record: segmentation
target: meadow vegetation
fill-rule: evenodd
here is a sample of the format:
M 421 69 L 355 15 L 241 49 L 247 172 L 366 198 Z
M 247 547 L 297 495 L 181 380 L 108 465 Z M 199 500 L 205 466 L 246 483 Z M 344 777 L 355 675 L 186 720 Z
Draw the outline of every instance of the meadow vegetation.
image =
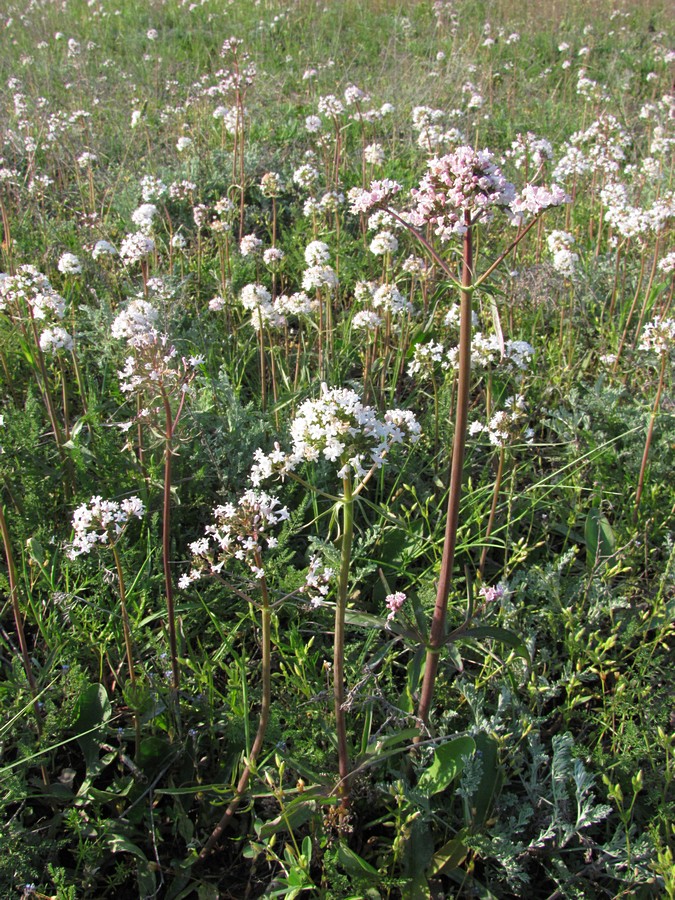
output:
M 0 892 L 4 898 L 323 898 L 327 900 L 675 897 L 674 517 L 675 199 L 675 53 L 668 3 L 434 0 L 255 0 L 4 0 L 0 9 L 0 533 Z

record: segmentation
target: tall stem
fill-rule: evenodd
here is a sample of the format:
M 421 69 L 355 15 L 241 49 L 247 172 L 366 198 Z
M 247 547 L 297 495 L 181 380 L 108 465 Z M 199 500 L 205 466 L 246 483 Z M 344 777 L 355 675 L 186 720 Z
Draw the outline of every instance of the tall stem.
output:
M 343 807 L 347 805 L 349 797 L 349 782 L 350 768 L 344 705 L 344 664 L 345 622 L 353 532 L 353 492 L 351 475 L 347 474 L 343 479 L 343 530 L 341 550 L 341 559 L 335 615 L 333 681 L 338 757 L 338 768 L 340 779 L 339 791 Z
M 457 536 L 463 467 L 466 442 L 471 364 L 471 334 L 473 259 L 472 226 L 470 211 L 465 211 L 465 223 L 467 227 L 463 243 L 462 289 L 461 293 L 460 316 L 459 367 L 455 427 L 443 554 L 435 607 L 433 613 L 423 681 L 418 710 L 418 715 L 424 723 L 428 724 L 440 654 L 444 642 L 447 607 L 452 575 Z
M 112 542 L 111 547 L 117 571 L 121 613 L 130 684 L 135 689 L 136 681 L 132 644 L 131 631 L 127 609 L 125 583 L 121 563 L 116 545 Z M 138 759 L 140 748 L 141 738 L 140 721 L 138 713 L 134 711 L 133 715 L 135 734 L 135 741 L 136 759 Z
M 262 746 L 269 721 L 271 706 L 271 614 L 270 603 L 266 580 L 263 576 L 259 581 L 262 599 L 261 631 L 262 653 L 262 690 L 261 707 L 258 727 L 248 760 L 237 785 L 235 795 L 206 843 L 199 854 L 198 861 L 204 861 L 209 855 L 233 816 L 245 792 Z M 256 565 L 262 569 L 262 561 L 258 550 L 255 554 Z
M 25 672 L 32 697 L 36 698 L 38 691 L 32 668 L 18 597 L 18 584 L 15 564 L 11 546 L 10 537 L 3 506 L 0 502 L 0 528 L 7 562 L 11 604 Z M 40 714 L 34 698 L 34 710 L 36 715 L 38 735 L 41 731 L 41 725 Z
M 489 546 L 488 542 L 494 523 L 503 473 L 505 453 L 504 447 L 500 448 L 498 467 L 493 492 L 492 502 L 485 537 L 485 544 L 482 551 L 479 566 L 479 571 L 482 578 L 483 574 Z
M 165 456 L 163 502 L 163 522 L 162 545 L 163 567 L 167 608 L 167 623 L 169 635 L 173 688 L 178 691 L 180 680 L 178 661 L 172 577 L 170 565 L 171 488 L 172 468 L 172 443 L 174 424 L 169 399 L 162 388 L 162 398 L 165 414 Z
M 668 352 L 662 354 L 660 374 L 657 392 L 650 418 L 640 470 L 635 502 L 634 515 L 637 516 L 639 506 L 644 485 L 647 461 L 655 422 L 660 402 L 665 376 L 666 367 L 668 360 Z

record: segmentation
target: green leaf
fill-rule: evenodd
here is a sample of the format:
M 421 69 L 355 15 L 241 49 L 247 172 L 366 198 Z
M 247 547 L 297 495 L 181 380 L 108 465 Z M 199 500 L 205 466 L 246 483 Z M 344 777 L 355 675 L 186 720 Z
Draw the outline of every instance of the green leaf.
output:
M 137 761 L 140 768 L 144 770 L 153 770 L 158 768 L 167 761 L 172 754 L 172 748 L 169 742 L 159 737 L 151 736 L 141 742 Z
M 415 728 L 403 729 L 395 734 L 384 737 L 370 742 L 366 750 L 366 755 L 379 756 L 380 754 L 393 749 L 404 743 L 410 741 L 419 735 L 419 729 Z
M 76 716 L 71 727 L 82 736 L 77 738 L 85 758 L 86 765 L 88 770 L 95 766 L 98 756 L 100 743 L 105 737 L 107 723 L 112 716 L 112 708 L 106 690 L 102 684 L 91 684 L 85 688 L 78 698 L 75 708 Z
M 616 539 L 608 520 L 599 508 L 595 507 L 590 509 L 586 519 L 585 528 L 585 540 L 587 551 L 587 566 L 592 569 L 596 564 L 609 560 L 614 554 L 616 550 Z
M 469 813 L 472 825 L 483 826 L 491 810 L 495 797 L 501 788 L 504 776 L 498 760 L 498 741 L 483 732 L 475 736 L 476 750 L 481 753 L 482 773 L 478 787 L 471 798 Z
M 476 626 L 462 632 L 456 639 L 458 641 L 468 638 L 478 639 L 491 638 L 512 647 L 518 656 L 522 657 L 528 664 L 531 664 L 531 658 L 528 650 L 521 637 L 511 630 L 496 626 Z
M 81 693 L 76 704 L 76 718 L 72 725 L 73 729 L 79 732 L 87 731 L 99 725 L 103 727 L 110 719 L 112 715 L 112 708 L 106 690 L 102 684 L 91 684 Z
M 468 850 L 463 841 L 466 833 L 464 829 L 434 853 L 430 866 L 427 872 L 427 877 L 434 877 L 444 872 L 458 867 L 467 855 Z
M 45 557 L 43 548 L 40 542 L 34 537 L 32 537 L 27 540 L 27 547 L 29 554 L 31 560 L 37 563 L 41 567 L 45 565 Z
M 475 741 L 466 735 L 447 742 L 436 748 L 432 763 L 422 774 L 418 782 L 417 789 L 423 796 L 428 798 L 444 790 L 462 771 L 464 767 L 464 759 L 475 752 Z
M 315 814 L 314 801 L 308 800 L 303 797 L 292 800 L 285 808 L 283 814 L 263 823 L 257 822 L 255 827 L 257 838 L 262 841 L 270 838 L 273 834 L 299 828 L 312 818 Z
M 338 860 L 347 873 L 353 876 L 367 877 L 375 879 L 379 879 L 379 872 L 365 860 L 344 844 L 340 844 L 338 851 Z
M 128 853 L 141 860 L 147 861 L 147 857 L 141 849 L 124 835 L 106 833 L 103 837 L 103 843 L 107 846 L 111 853 Z

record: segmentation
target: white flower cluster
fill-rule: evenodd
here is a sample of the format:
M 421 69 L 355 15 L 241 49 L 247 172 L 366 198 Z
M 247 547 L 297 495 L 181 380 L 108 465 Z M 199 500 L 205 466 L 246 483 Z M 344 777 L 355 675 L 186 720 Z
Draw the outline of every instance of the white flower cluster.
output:
M 166 195 L 168 190 L 166 184 L 158 178 L 152 175 L 146 175 L 141 178 L 140 186 L 142 198 L 145 203 L 153 202 L 160 199 Z
M 305 260 L 308 266 L 318 266 L 330 262 L 330 251 L 328 245 L 321 241 L 315 240 L 308 244 L 304 252 Z
M 152 203 L 146 202 L 133 211 L 131 215 L 132 222 L 139 228 L 141 233 L 145 235 L 150 234 L 153 228 L 153 222 L 158 213 L 158 207 Z
M 675 319 L 671 318 L 664 319 L 658 315 L 650 322 L 645 325 L 638 347 L 639 350 L 647 352 L 654 352 L 660 356 L 668 353 L 675 349 Z
M 331 581 L 335 574 L 333 569 L 324 565 L 319 555 L 316 554 L 311 557 L 309 567 L 305 577 L 305 581 L 299 591 L 309 597 L 311 605 L 316 607 L 321 605 L 328 594 Z
M 325 289 L 332 290 L 338 286 L 338 280 L 337 275 L 334 270 L 330 265 L 313 265 L 304 271 L 302 281 L 302 287 L 304 291 Z
M 74 347 L 74 342 L 72 336 L 61 326 L 56 325 L 47 328 L 40 334 L 39 341 L 41 350 L 46 353 L 55 353 L 61 350 L 73 351 Z
M 274 302 L 274 306 L 277 312 L 283 316 L 310 316 L 318 309 L 318 301 L 314 298 L 310 298 L 304 291 L 293 293 L 291 296 L 281 295 L 276 298 Z
M 413 304 L 405 298 L 394 284 L 382 284 L 373 291 L 372 298 L 372 304 L 375 310 L 382 310 L 395 317 L 414 312 Z
M 179 358 L 176 348 L 170 343 L 167 335 L 152 331 L 144 334 L 141 339 L 137 337 L 131 339 L 135 354 L 126 358 L 124 368 L 118 371 L 121 389 L 125 394 L 141 390 L 147 391 L 145 399 L 151 398 L 154 402 L 163 403 L 160 397 L 168 392 L 186 393 L 198 367 L 204 362 L 203 357 Z M 138 416 L 142 419 L 150 417 L 150 410 L 144 409 Z
M 155 250 L 155 243 L 153 239 L 144 233 L 139 231 L 126 237 L 121 243 L 119 254 L 123 262 L 130 265 L 145 259 Z
M 8 308 L 13 316 L 23 317 L 28 308 L 34 319 L 45 320 L 52 317 L 61 320 L 65 314 L 65 299 L 54 290 L 46 276 L 30 265 L 18 266 L 17 275 L 6 275 L 0 279 L 0 310 Z
M 259 253 L 262 247 L 262 240 L 253 234 L 249 234 L 242 237 L 240 244 L 240 252 L 243 257 L 253 256 Z
M 319 178 L 319 173 L 316 168 L 309 164 L 305 164 L 297 169 L 293 174 L 293 180 L 295 184 L 304 189 L 310 189 Z
M 572 235 L 565 231 L 555 230 L 550 233 L 547 238 L 547 244 L 549 249 L 553 256 L 553 268 L 567 278 L 572 277 L 576 270 L 579 259 L 579 255 L 570 249 L 575 244 L 575 239 Z
M 659 261 L 657 266 L 659 270 L 665 273 L 670 273 L 675 271 L 675 251 L 672 251 L 667 254 Z
M 101 256 L 114 256 L 118 255 L 117 249 L 108 241 L 101 239 L 95 243 L 91 251 L 93 259 L 97 259 Z
M 182 590 L 206 574 L 219 575 L 228 559 L 236 559 L 244 563 L 258 579 L 264 577 L 264 571 L 261 564 L 264 539 L 267 549 L 276 546 L 277 538 L 268 534 L 272 527 L 289 518 L 288 508 L 281 506 L 278 500 L 261 491 L 248 490 L 239 499 L 236 505 L 229 503 L 216 507 L 213 514 L 213 522 L 206 527 L 204 537 L 190 544 L 190 549 L 193 555 L 193 569 L 179 579 L 178 585 Z
M 374 166 L 378 166 L 383 164 L 385 160 L 385 152 L 381 144 L 377 143 L 368 144 L 364 149 L 364 156 L 366 163 Z
M 625 159 L 625 149 L 630 143 L 630 137 L 615 117 L 604 112 L 586 131 L 574 133 L 564 146 L 564 151 L 553 173 L 553 180 L 564 181 L 572 177 L 594 171 L 602 173 L 604 177 L 612 173 L 616 173 Z
M 523 438 L 529 443 L 532 439 L 534 434 L 531 428 L 523 428 L 527 421 L 527 408 L 522 395 L 516 395 L 505 400 L 505 409 L 497 412 L 492 416 L 488 424 L 484 425 L 476 421 L 471 424 L 469 430 L 470 434 L 474 435 L 486 432 L 491 444 L 500 448 Z
M 526 217 L 535 216 L 548 209 L 570 202 L 570 198 L 560 186 L 553 184 L 550 188 L 528 184 L 520 192 L 518 196 L 509 204 L 509 210 L 511 214 L 513 224 L 521 224 Z
M 116 543 L 131 519 L 135 517 L 141 519 L 145 512 L 144 504 L 138 497 L 134 496 L 120 502 L 104 500 L 99 496 L 93 496 L 90 501 L 77 508 L 73 514 L 72 525 L 75 533 L 73 540 L 68 549 L 68 555 L 71 559 L 90 552 L 97 543 L 111 545 Z
M 283 327 L 285 319 L 280 310 L 273 305 L 270 292 L 261 283 L 251 283 L 243 287 L 239 297 L 244 308 L 252 313 L 250 323 L 255 330 L 259 331 L 265 327 Z
M 395 444 L 402 443 L 407 439 L 414 443 L 420 437 L 420 427 L 412 412 L 395 409 L 386 412 L 383 421 L 378 420 L 375 408 L 363 405 L 355 392 L 349 389 L 329 389 L 324 383 L 320 399 L 304 401 L 290 427 L 293 444 L 291 454 L 285 454 L 277 444 L 269 455 L 258 449 L 255 454 L 255 462 L 251 471 L 251 481 L 256 485 L 275 474 L 284 475 L 306 460 L 312 462 L 322 458 L 339 464 L 338 477 L 348 477 L 352 472 L 361 479 L 373 468 L 381 468 L 387 454 Z
M 156 308 L 150 303 L 143 299 L 135 299 L 130 302 L 127 307 L 118 314 L 111 326 L 111 333 L 114 338 L 121 339 L 125 338 L 130 346 L 139 347 L 154 341 L 157 335 L 156 324 L 159 314 Z
M 443 320 L 444 327 L 458 329 L 460 325 L 461 315 L 461 309 L 459 304 L 453 304 L 446 314 Z M 479 323 L 478 314 L 472 309 L 471 313 L 472 327 L 477 327 Z
M 263 251 L 263 263 L 271 269 L 275 270 L 278 268 L 285 257 L 284 251 L 279 248 L 272 247 L 274 248 L 268 248 Z
M 383 256 L 390 253 L 395 253 L 398 249 L 399 244 L 396 236 L 389 231 L 381 231 L 374 237 L 369 246 L 370 251 L 375 255 Z
M 261 177 L 260 188 L 262 195 L 268 198 L 275 198 L 279 196 L 283 189 L 283 185 L 279 174 L 274 172 L 267 172 Z
M 480 331 L 473 336 L 471 366 L 483 368 L 498 365 L 502 365 L 510 369 L 524 370 L 528 367 L 534 354 L 534 349 L 527 341 L 510 340 L 505 343 L 503 353 L 498 339 L 495 335 L 484 336 Z
M 532 166 L 537 170 L 553 159 L 553 149 L 551 144 L 548 140 L 538 137 L 530 131 L 525 134 L 518 133 L 510 148 L 504 156 L 513 159 L 515 167 L 519 169 L 528 164 Z
M 408 374 L 413 377 L 417 375 L 431 376 L 437 370 L 444 371 L 454 367 L 455 360 L 453 355 L 449 355 L 443 345 L 431 339 L 428 343 L 415 345 L 412 358 L 408 366 Z
M 362 310 L 355 313 L 351 322 L 352 329 L 359 331 L 364 331 L 371 332 L 383 324 L 383 320 L 376 312 L 369 310 Z
M 74 254 L 66 251 L 60 258 L 57 265 L 58 270 L 63 274 L 70 275 L 81 274 L 82 270 L 82 266 L 79 258 Z
M 465 135 L 455 127 L 445 128 L 447 120 L 463 115 L 461 110 L 451 110 L 448 114 L 443 110 L 422 106 L 413 108 L 412 119 L 414 129 L 418 132 L 417 143 L 419 147 L 429 153 L 436 152 L 440 147 L 465 143 Z

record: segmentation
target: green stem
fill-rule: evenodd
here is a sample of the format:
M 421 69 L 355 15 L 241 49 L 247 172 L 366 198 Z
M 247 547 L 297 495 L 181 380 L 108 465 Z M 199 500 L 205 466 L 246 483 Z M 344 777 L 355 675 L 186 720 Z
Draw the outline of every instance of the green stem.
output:
M 120 560 L 116 545 L 112 542 L 111 547 L 117 571 L 121 612 L 129 678 L 132 689 L 136 687 L 136 678 L 133 654 L 131 632 L 126 602 L 126 594 L 124 578 Z M 141 738 L 140 721 L 137 711 L 133 715 L 135 734 L 135 759 L 139 757 Z M 134 703 L 136 698 L 134 693 Z
M 505 454 L 505 449 L 501 446 L 499 456 L 498 468 L 493 491 L 492 503 L 485 535 L 485 543 L 480 557 L 479 571 L 482 578 L 483 574 L 489 546 L 488 542 L 494 523 L 494 522 L 503 473 Z
M 165 453 L 163 503 L 163 522 L 162 545 L 163 567 L 167 608 L 167 622 L 169 637 L 173 688 L 177 692 L 180 682 L 178 659 L 172 577 L 170 565 L 171 492 L 172 464 L 172 443 L 174 424 L 168 396 L 162 387 L 161 393 L 165 414 Z
M 23 622 L 18 596 L 18 585 L 16 568 L 12 551 L 9 531 L 5 517 L 4 506 L 0 502 L 0 528 L 7 562 L 11 604 L 25 672 L 33 699 L 38 695 L 37 686 L 32 669 L 31 661 L 24 629 Z M 38 735 L 41 731 L 41 723 L 39 711 L 36 703 L 34 703 L 34 710 L 36 715 Z
M 199 854 L 198 861 L 203 862 L 209 855 L 233 816 L 244 794 L 262 747 L 269 720 L 271 707 L 271 607 L 265 576 L 259 579 L 262 599 L 261 631 L 262 651 L 262 690 L 261 707 L 258 728 L 248 760 L 237 785 L 236 794 Z M 255 551 L 255 565 L 262 569 L 262 562 L 259 551 Z
M 662 355 L 659 381 L 655 400 L 650 418 L 640 470 L 636 495 L 634 511 L 634 515 L 637 516 L 639 506 L 644 485 L 647 461 L 655 422 L 659 406 L 664 383 L 666 366 L 668 361 L 668 353 L 664 352 Z
M 354 504 L 351 475 L 347 474 L 343 479 L 343 531 L 341 549 L 341 559 L 335 615 L 333 674 L 333 685 L 338 757 L 338 768 L 340 780 L 339 789 L 343 807 L 347 806 L 349 798 L 349 783 L 350 767 L 346 728 L 346 720 L 344 706 L 345 692 L 344 657 L 345 635 L 345 623 L 353 533 L 353 510 Z

